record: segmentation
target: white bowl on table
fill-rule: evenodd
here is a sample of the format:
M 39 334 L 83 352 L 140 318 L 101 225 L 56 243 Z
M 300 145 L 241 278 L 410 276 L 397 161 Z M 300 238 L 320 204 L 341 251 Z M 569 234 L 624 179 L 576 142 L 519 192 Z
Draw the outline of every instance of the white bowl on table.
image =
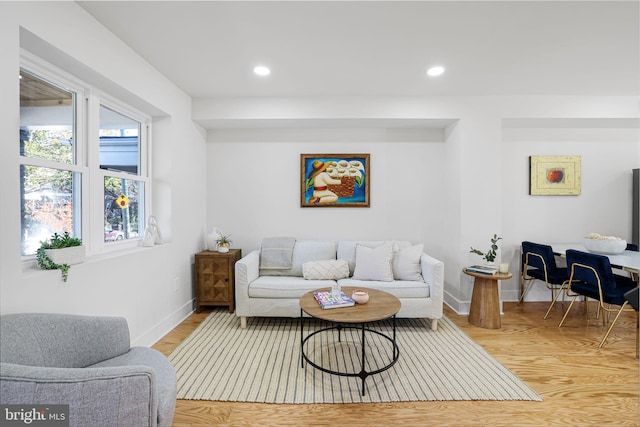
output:
M 620 254 L 626 250 L 627 242 L 621 239 L 598 239 L 584 238 L 584 244 L 585 248 L 590 252 L 601 254 Z

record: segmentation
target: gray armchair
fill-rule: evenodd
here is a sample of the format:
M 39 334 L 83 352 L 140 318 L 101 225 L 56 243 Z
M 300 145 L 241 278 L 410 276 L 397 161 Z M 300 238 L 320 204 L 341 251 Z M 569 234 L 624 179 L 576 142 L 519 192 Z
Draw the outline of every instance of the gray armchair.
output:
M 171 426 L 176 400 L 176 376 L 174 368 L 166 357 L 156 350 L 145 347 L 130 347 L 129 330 L 125 318 L 51 314 L 27 313 L 0 315 L 0 404 L 68 404 L 70 426 Z

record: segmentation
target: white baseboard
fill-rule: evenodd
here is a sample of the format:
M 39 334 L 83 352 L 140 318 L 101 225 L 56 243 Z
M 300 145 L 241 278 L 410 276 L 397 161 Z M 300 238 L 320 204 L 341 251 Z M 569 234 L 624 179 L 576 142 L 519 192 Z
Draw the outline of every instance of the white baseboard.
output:
M 445 292 L 444 297 L 444 303 L 452 309 L 456 314 L 461 315 L 468 315 L 470 310 L 471 301 L 464 301 L 460 300 Z M 500 314 L 504 315 L 502 303 L 506 301 L 518 301 L 517 296 L 514 300 L 508 299 L 503 299 L 503 295 L 501 295 L 500 302 Z
M 461 315 L 467 315 L 469 311 L 470 301 L 462 301 L 459 299 L 454 297 L 449 293 L 445 291 L 444 294 L 444 303 L 452 309 L 456 314 Z
M 141 336 L 137 338 L 132 342 L 132 346 L 141 346 L 150 347 L 158 341 L 183 321 L 194 312 L 194 304 L 195 300 L 191 299 L 177 310 L 167 316 Z

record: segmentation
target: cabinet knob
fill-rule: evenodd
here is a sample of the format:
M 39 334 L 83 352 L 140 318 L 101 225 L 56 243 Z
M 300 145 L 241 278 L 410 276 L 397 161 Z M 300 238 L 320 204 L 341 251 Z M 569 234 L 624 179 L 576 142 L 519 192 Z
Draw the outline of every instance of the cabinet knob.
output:
M 230 280 L 227 278 L 225 278 L 224 281 L 227 282 Z

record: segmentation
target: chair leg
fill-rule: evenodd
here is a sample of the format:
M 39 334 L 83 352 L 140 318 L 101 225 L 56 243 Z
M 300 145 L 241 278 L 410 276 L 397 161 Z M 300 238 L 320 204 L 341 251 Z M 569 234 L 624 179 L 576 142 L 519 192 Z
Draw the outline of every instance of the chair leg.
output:
M 526 286 L 525 284 L 527 281 L 522 278 L 521 281 L 521 285 L 523 288 L 523 290 L 519 300 L 518 304 L 521 304 L 527 291 L 533 282 L 534 279 L 530 279 L 529 278 L 528 283 Z
M 564 294 L 563 289 L 564 288 L 561 288 L 552 300 L 552 301 L 543 319 L 545 319 L 546 320 L 552 308 L 556 302 L 558 297 L 561 295 L 559 294 Z
M 617 314 L 606 333 L 599 345 L 598 347 L 601 348 L 604 346 L 606 340 L 611 332 L 619 317 L 623 311 L 625 306 L 626 306 L 627 302 L 625 301 L 622 305 Z
M 570 304 L 561 321 L 559 325 L 561 328 L 566 318 L 574 303 L 577 297 L 577 296 L 578 295 L 574 296 Z
M 584 297 L 585 309 L 587 320 L 589 319 L 589 306 L 588 301 L 589 303 L 589 298 L 585 296 Z

